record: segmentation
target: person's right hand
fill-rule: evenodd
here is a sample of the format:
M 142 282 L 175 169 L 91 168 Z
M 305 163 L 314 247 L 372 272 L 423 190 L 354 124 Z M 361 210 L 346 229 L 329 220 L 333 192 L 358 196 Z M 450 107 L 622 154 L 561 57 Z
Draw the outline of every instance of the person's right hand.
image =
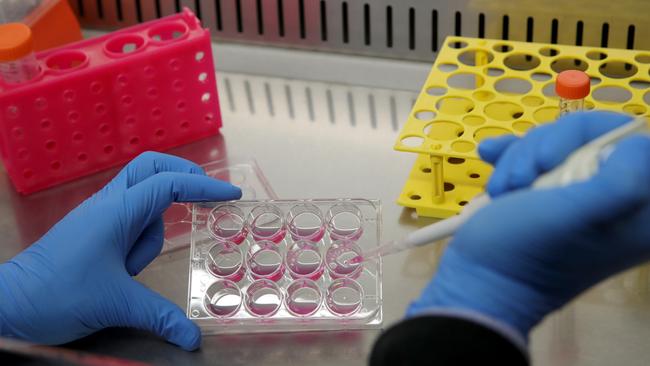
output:
M 239 199 L 242 191 L 231 184 L 206 176 L 202 168 L 191 162 L 174 156 L 149 152 L 140 155 L 127 165 L 108 185 L 81 204 L 48 231 L 41 239 L 6 263 L 0 264 L 0 336 L 17 338 L 45 344 L 58 344 L 71 341 L 108 327 L 133 327 L 149 331 L 187 350 L 194 350 L 200 346 L 201 336 L 199 328 L 185 316 L 184 310 L 132 278 L 145 268 L 160 253 L 163 243 L 164 229 L 162 214 L 174 202 L 217 201 Z
M 492 203 L 479 211 L 458 231 L 443 255 L 436 275 L 407 312 L 412 316 L 437 308 L 452 308 L 478 313 L 498 320 L 518 330 L 523 336 L 546 315 L 569 301 L 581 292 L 607 277 L 650 259 L 650 137 L 643 135 L 632 136 L 620 141 L 592 179 L 562 187 L 539 190 L 518 190 L 528 186 L 540 175 L 560 164 L 571 152 L 593 139 L 629 121 L 631 117 L 607 112 L 589 112 L 569 115 L 552 124 L 536 128 L 522 138 L 505 137 L 484 143 L 479 150 L 484 159 L 496 165 L 487 190 L 493 198 Z

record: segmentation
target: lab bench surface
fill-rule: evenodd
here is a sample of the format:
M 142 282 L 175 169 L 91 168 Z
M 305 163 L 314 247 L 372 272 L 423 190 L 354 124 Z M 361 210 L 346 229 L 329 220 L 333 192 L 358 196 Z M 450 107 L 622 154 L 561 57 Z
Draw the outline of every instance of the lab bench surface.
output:
M 324 198 L 353 197 L 382 199 L 384 239 L 395 239 L 434 220 L 418 219 L 413 212 L 394 203 L 415 159 L 413 155 L 392 151 L 392 145 L 426 75 L 429 67 L 425 64 L 307 53 L 303 51 L 267 50 L 227 45 L 219 48 L 217 61 L 219 92 L 224 124 L 221 135 L 175 149 L 169 152 L 203 163 L 222 158 L 255 158 L 280 198 Z M 531 354 L 534 365 L 650 365 L 647 343 L 650 338 L 650 272 L 648 267 L 639 267 L 602 283 L 544 321 L 531 335 Z M 70 348 L 164 365 L 363 365 L 379 331 L 357 331 L 205 336 L 200 351 L 186 352 L 144 332 L 125 329 L 108 329 L 64 346 Z M 67 212 L 109 180 L 118 171 L 114 169 L 27 197 L 18 196 L 10 185 L 3 171 L 0 181 L 0 261 L 7 260 L 38 238 Z M 431 278 L 443 248 L 439 243 L 384 258 L 384 328 L 399 320 L 408 304 Z M 184 308 L 186 304 L 189 255 L 188 250 L 178 250 L 159 257 L 136 278 Z M 243 55 L 263 60 L 259 68 L 250 60 L 238 64 Z

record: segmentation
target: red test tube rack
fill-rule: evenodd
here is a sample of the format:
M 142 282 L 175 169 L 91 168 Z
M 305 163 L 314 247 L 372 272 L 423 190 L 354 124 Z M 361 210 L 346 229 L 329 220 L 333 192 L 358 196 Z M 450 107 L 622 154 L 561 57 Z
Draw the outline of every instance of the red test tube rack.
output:
M 201 26 L 200 22 L 190 10 L 98 37 L 35 54 L 40 68 L 38 75 L 31 80 L 17 84 L 0 83 L 0 155 L 10 178 L 19 193 L 28 194 L 123 163 L 146 150 L 164 150 L 219 133 L 221 122 L 209 31 Z

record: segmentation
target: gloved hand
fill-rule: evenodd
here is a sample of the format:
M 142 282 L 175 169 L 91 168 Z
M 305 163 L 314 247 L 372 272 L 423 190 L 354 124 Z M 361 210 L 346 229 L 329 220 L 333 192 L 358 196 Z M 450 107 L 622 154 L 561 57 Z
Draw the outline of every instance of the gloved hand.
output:
M 199 348 L 201 336 L 198 327 L 188 319 L 180 308 L 132 278 L 151 262 L 159 253 L 162 247 L 164 234 L 162 215 L 172 202 L 239 199 L 242 195 L 240 189 L 227 183 L 207 177 L 200 167 L 188 161 L 172 156 L 148 152 L 140 155 L 125 167 L 108 185 L 74 209 L 38 241 L 9 261 L 0 265 L 0 336 L 13 337 L 44 344 L 58 344 L 71 341 L 107 327 L 132 327 L 150 331 L 187 350 Z
M 411 304 L 407 314 L 415 315 L 431 308 L 453 308 L 488 316 L 514 328 L 524 336 L 546 315 L 562 306 L 583 291 L 609 276 L 650 259 L 650 137 L 638 135 L 629 137 L 618 143 L 613 152 L 601 164 L 599 172 L 589 180 L 558 188 L 539 190 L 518 190 L 531 184 L 536 177 L 560 164 L 573 150 L 608 131 L 629 121 L 631 117 L 603 112 L 571 114 L 552 124 L 536 128 L 522 138 L 505 137 L 484 142 L 479 149 L 481 156 L 496 167 L 487 188 L 494 201 L 479 211 L 458 231 L 443 255 L 437 273 L 418 299 Z

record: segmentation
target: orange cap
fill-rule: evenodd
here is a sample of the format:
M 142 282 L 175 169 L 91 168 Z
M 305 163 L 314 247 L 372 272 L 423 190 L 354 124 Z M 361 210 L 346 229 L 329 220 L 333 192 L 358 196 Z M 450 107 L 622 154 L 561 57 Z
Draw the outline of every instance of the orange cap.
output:
M 582 99 L 589 95 L 590 91 L 590 78 L 585 72 L 577 70 L 567 70 L 559 73 L 556 80 L 555 88 L 556 94 L 562 98 L 569 99 Z
M 32 35 L 31 29 L 27 25 L 20 23 L 8 23 L 6 24 L 0 24 L 0 62 L 7 61 L 12 61 L 20 59 L 33 52 Z

